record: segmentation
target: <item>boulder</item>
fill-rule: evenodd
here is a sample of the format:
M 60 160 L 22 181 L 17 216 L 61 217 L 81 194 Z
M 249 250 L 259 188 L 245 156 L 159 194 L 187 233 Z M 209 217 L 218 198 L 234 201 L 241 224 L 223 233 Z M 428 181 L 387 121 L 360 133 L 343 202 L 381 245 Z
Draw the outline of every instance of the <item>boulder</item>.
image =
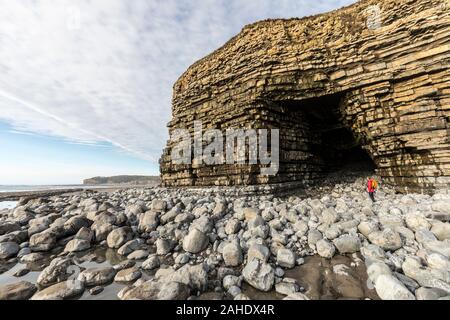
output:
M 229 243 L 223 247 L 223 249 L 222 253 L 225 265 L 234 267 L 238 266 L 243 263 L 243 259 L 242 250 L 239 244 L 235 242 L 231 242 L 233 243 Z
M 91 230 L 94 231 L 94 235 L 95 241 L 99 243 L 100 242 L 107 239 L 107 237 L 114 228 L 113 224 L 107 223 L 102 223 L 94 222 L 91 226 Z
M 156 242 L 157 254 L 160 255 L 165 255 L 172 251 L 174 244 L 171 240 L 167 239 L 158 238 Z
M 333 243 L 337 249 L 341 254 L 358 252 L 360 250 L 361 244 L 360 239 L 355 235 L 345 234 L 338 237 L 339 238 L 333 240 Z
M 0 225 L 0 235 L 8 234 L 9 233 L 20 230 L 21 228 L 20 224 L 15 222 L 10 222 L 6 221 L 8 222 L 2 222 Z
M 368 238 L 370 234 L 375 232 L 378 231 L 379 231 L 379 226 L 377 222 L 373 221 L 362 221 L 358 226 L 358 231 L 362 234 L 367 238 Z
M 290 294 L 284 298 L 282 299 L 285 300 L 311 300 L 304 294 L 299 292 L 295 292 Z
M 30 300 L 61 300 L 71 298 L 79 295 L 84 292 L 84 286 L 83 282 L 76 280 L 68 280 L 53 285 L 42 290 L 36 293 Z
M 330 259 L 334 256 L 335 252 L 335 248 L 334 245 L 327 240 L 323 239 L 320 239 L 316 244 L 317 253 L 322 257 L 329 259 Z
M 65 248 L 64 251 L 67 252 L 77 252 L 84 251 L 90 248 L 91 246 L 89 241 L 75 238 L 67 243 Z
M 429 230 L 431 226 L 424 216 L 420 215 L 422 214 L 414 213 L 416 214 L 407 214 L 405 218 L 406 226 L 415 232 L 421 229 L 428 230 Z
M 374 232 L 369 235 L 369 238 L 370 242 L 380 247 L 385 250 L 392 251 L 394 251 L 402 247 L 402 240 L 399 233 L 389 228 L 387 228 L 382 231 L 380 231 Z
M 209 242 L 209 237 L 204 233 L 200 231 L 195 228 L 193 228 L 183 240 L 183 249 L 187 252 L 194 253 L 198 253 L 204 250 L 208 246 Z
M 122 227 L 113 230 L 108 234 L 107 239 L 107 243 L 108 247 L 113 248 L 119 248 L 128 241 L 132 239 L 133 235 L 132 236 L 132 231 L 130 227 Z
M 208 281 L 208 275 L 207 271 L 208 269 L 206 265 L 202 264 L 192 265 L 186 264 L 177 270 L 173 272 L 169 272 L 166 276 L 161 276 L 159 281 L 166 282 L 177 282 L 182 283 L 188 286 L 191 290 L 205 291 L 207 287 Z
M 298 284 L 294 281 L 284 281 L 277 283 L 275 286 L 275 290 L 276 292 L 287 296 L 294 293 L 299 291 L 300 288 Z
M 438 269 L 450 272 L 450 259 L 438 253 L 432 252 L 426 256 L 426 261 L 429 267 L 434 269 Z
M 225 228 L 225 233 L 228 235 L 234 234 L 238 232 L 240 228 L 240 224 L 239 220 L 235 219 L 231 219 L 226 223 Z
M 448 272 L 440 272 L 438 270 L 434 270 L 439 272 L 435 272 L 431 269 L 423 267 L 421 263 L 419 258 L 417 259 L 411 257 L 407 257 L 402 265 L 402 269 L 405 275 L 417 281 L 417 283 L 424 287 L 440 289 L 450 294 L 450 288 Z
M 166 209 L 167 205 L 166 201 L 159 199 L 154 199 L 151 204 L 151 210 L 157 212 L 164 212 Z
M 430 241 L 436 241 L 437 239 L 434 234 L 430 231 L 421 229 L 415 232 L 415 237 L 417 241 L 418 242 L 423 244 Z
M 375 288 L 378 295 L 382 300 L 415 300 L 415 296 L 396 278 L 394 276 L 390 275 L 383 274 L 378 277 L 375 283 Z
M 42 271 L 39 275 L 37 280 L 37 284 L 43 287 L 46 287 L 58 282 L 61 282 L 67 280 L 73 274 L 79 271 L 79 267 L 74 265 L 73 259 L 62 257 L 57 257 L 50 262 L 49 266 L 42 270 Z
M 111 267 L 100 267 L 98 268 L 93 268 L 87 269 L 83 271 L 79 274 L 77 279 L 82 282 L 87 286 L 96 286 L 106 284 L 112 282 L 116 274 L 116 270 Z
M 48 229 L 47 230 L 33 235 L 30 238 L 30 249 L 35 252 L 48 251 L 52 249 L 56 246 L 56 235 Z
M 127 256 L 127 259 L 132 260 L 139 260 L 146 259 L 148 257 L 149 253 L 147 250 L 137 250 L 131 253 Z
M 322 233 L 319 231 L 315 229 L 310 229 L 308 235 L 308 243 L 310 246 L 314 246 L 317 242 L 323 238 Z
M 448 239 L 450 240 L 450 223 L 439 222 L 435 222 L 432 227 L 431 230 L 431 231 L 437 238 L 438 239 L 442 241 Z
M 92 224 L 91 223 L 86 217 L 79 215 L 72 217 L 64 223 L 63 229 L 66 236 L 74 235 L 83 227 L 88 227 Z
M 154 231 L 158 227 L 159 223 L 159 213 L 157 212 L 152 211 L 148 211 L 140 215 L 139 221 L 138 228 L 140 232 L 146 232 L 148 233 Z
M 135 267 L 130 268 L 118 271 L 114 278 L 115 281 L 120 282 L 131 282 L 136 280 L 140 278 L 142 274 L 140 270 L 139 272 L 139 269 Z
M 121 300 L 186 300 L 190 294 L 190 290 L 188 286 L 183 283 L 175 282 L 160 282 L 152 280 L 151 281 L 147 281 L 140 285 L 136 287 L 132 287 L 124 292 L 120 297 Z
M 273 268 L 269 264 L 262 261 L 258 259 L 254 259 L 249 261 L 243 270 L 242 274 L 246 282 L 255 288 L 262 291 L 266 291 L 266 292 L 271 290 L 274 284 L 275 276 Z
M 37 290 L 36 285 L 26 281 L 21 281 L 21 282 L 5 285 L 0 285 L 0 300 L 28 300 Z
M 2 242 L 4 243 L 0 243 L 0 259 L 8 259 L 15 256 L 19 252 L 20 248 L 20 247 L 17 243 L 13 242 Z
M 142 263 L 141 268 L 145 270 L 152 270 L 160 267 L 160 260 L 158 256 L 156 255 L 151 255 Z
M 446 295 L 445 291 L 439 290 L 440 289 L 430 288 L 420 287 L 415 291 L 416 299 L 419 300 L 437 300 L 442 297 Z
M 127 242 L 120 247 L 117 252 L 121 255 L 126 256 L 133 252 L 134 251 L 138 250 L 143 246 L 144 242 L 142 239 L 134 239 Z
M 90 228 L 86 227 L 82 227 L 77 233 L 75 236 L 75 240 L 76 239 L 84 240 L 89 242 L 93 241 L 95 235 L 94 233 Z
M 294 267 L 296 262 L 296 257 L 294 253 L 291 250 L 287 249 L 279 249 L 277 253 L 277 264 L 282 267 L 289 268 L 289 269 Z
M 443 241 L 434 240 L 436 241 L 428 241 L 424 243 L 424 247 L 429 250 L 432 251 L 439 253 L 448 258 L 450 258 L 450 240 L 448 239 L 447 239 Z
M 226 275 L 223 279 L 222 283 L 224 288 L 227 290 L 234 286 L 240 287 L 241 285 L 241 281 L 240 277 L 232 275 Z
M 257 208 L 253 208 L 247 207 L 242 209 L 244 217 L 246 221 L 250 221 L 254 219 L 255 218 L 259 215 L 259 210 Z
M 254 259 L 258 259 L 266 263 L 270 256 L 270 252 L 268 248 L 264 245 L 260 244 L 252 244 L 248 250 L 247 255 L 247 260 L 250 261 Z

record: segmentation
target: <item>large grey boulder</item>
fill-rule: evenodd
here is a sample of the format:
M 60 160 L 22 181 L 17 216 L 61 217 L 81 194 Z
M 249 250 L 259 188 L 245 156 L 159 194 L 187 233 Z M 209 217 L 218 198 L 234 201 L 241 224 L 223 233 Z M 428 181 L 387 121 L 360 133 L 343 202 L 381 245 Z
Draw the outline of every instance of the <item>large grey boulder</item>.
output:
M 368 238 L 370 234 L 375 232 L 378 231 L 379 231 L 379 226 L 377 222 L 373 221 L 362 221 L 358 226 L 358 231 L 362 234 L 367 238 Z
M 240 265 L 243 261 L 243 257 L 242 250 L 240 246 L 237 242 L 232 242 L 230 243 L 229 243 L 223 247 L 222 255 L 226 266 L 230 266 L 235 267 Z
M 450 239 L 447 239 L 443 241 L 434 240 L 436 241 L 428 241 L 423 244 L 425 248 L 431 251 L 433 251 L 443 255 L 448 258 L 450 258 Z
M 94 231 L 94 238 L 96 242 L 100 242 L 107 239 L 108 234 L 115 228 L 112 224 L 108 223 L 102 223 L 94 222 L 91 226 L 91 230 Z
M 242 274 L 246 282 L 255 288 L 262 291 L 266 291 L 266 292 L 271 290 L 274 284 L 275 276 L 273 268 L 269 264 L 262 261 L 258 259 L 254 259 L 247 263 L 247 264 L 243 270 Z
M 270 251 L 265 245 L 259 244 L 252 244 L 248 250 L 247 255 L 247 260 L 250 261 L 254 259 L 258 259 L 266 263 L 270 256 Z
M 68 242 L 64 250 L 66 252 L 79 252 L 84 251 L 90 248 L 91 246 L 89 241 L 75 238 Z
M 411 257 L 407 257 L 403 263 L 402 268 L 405 275 L 417 281 L 417 283 L 424 287 L 430 288 L 434 288 L 442 290 L 450 294 L 450 278 L 448 272 L 431 269 L 423 267 L 419 259 L 416 259 Z
M 333 243 L 338 250 L 341 254 L 350 253 L 354 253 L 359 251 L 361 246 L 361 242 L 357 235 L 344 234 L 337 238 L 333 240 Z
M 205 264 L 189 265 L 187 264 L 175 271 L 169 271 L 165 276 L 161 275 L 158 281 L 167 282 L 178 282 L 187 285 L 190 289 L 195 290 L 202 291 L 206 290 L 207 286 L 208 280 L 207 266 Z
M 431 225 L 424 216 L 418 213 L 413 213 L 415 214 L 407 214 L 405 218 L 405 220 L 407 227 L 415 232 L 422 229 L 426 230 L 430 230 Z
M 37 290 L 36 285 L 26 281 L 21 281 L 21 282 L 5 285 L 0 285 L 0 300 L 28 300 Z
M 450 223 L 445 223 L 437 221 L 438 222 L 433 223 L 433 225 L 431 229 L 431 231 L 438 239 L 442 241 L 448 239 L 450 240 Z
M 118 271 L 114 278 L 115 281 L 120 282 L 131 282 L 136 280 L 140 278 L 142 274 L 138 267 L 131 267 L 133 268 L 129 268 Z
M 79 271 L 79 269 L 70 258 L 61 257 L 57 257 L 51 261 L 49 265 L 40 273 L 38 277 L 37 282 L 40 286 L 46 287 L 58 282 L 64 281 L 68 279 L 75 272 Z
M 160 267 L 160 260 L 158 256 L 154 254 L 152 255 L 151 255 L 142 263 L 141 268 L 145 270 L 152 270 Z
M 374 232 L 369 235 L 369 238 L 370 242 L 380 247 L 385 250 L 390 251 L 394 251 L 402 247 L 402 240 L 399 233 L 389 228 L 387 228 L 382 231 L 380 231 Z
M 113 280 L 116 274 L 116 270 L 111 267 L 101 267 L 97 268 L 93 268 L 87 269 L 82 272 L 78 275 L 78 280 L 83 282 L 87 286 L 95 286 L 109 283 Z
M 190 289 L 186 284 L 174 281 L 170 282 L 160 282 L 152 280 L 146 282 L 136 287 L 132 287 L 124 292 L 120 297 L 121 300 L 185 300 L 189 297 L 190 293 Z
M 132 239 L 133 236 L 132 231 L 130 227 L 123 227 L 112 230 L 108 235 L 107 238 L 107 243 L 108 247 L 113 248 L 119 248 L 128 241 Z
M 53 285 L 42 290 L 36 293 L 30 300 L 61 300 L 71 298 L 79 295 L 84 292 L 84 286 L 83 282 L 76 280 L 68 280 Z
M 295 266 L 296 258 L 295 254 L 290 250 L 288 249 L 279 249 L 277 253 L 277 264 L 282 267 L 288 268 L 292 268 Z
M 35 252 L 46 251 L 48 251 L 52 249 L 56 246 L 56 235 L 48 229 L 47 230 L 33 235 L 30 238 L 30 249 Z
M 378 295 L 382 300 L 415 300 L 415 296 L 396 278 L 392 275 L 383 274 L 378 276 L 375 284 L 375 288 Z
M 86 217 L 79 215 L 72 217 L 64 223 L 63 229 L 64 231 L 64 235 L 68 236 L 70 235 L 74 235 L 83 227 L 88 227 L 92 224 L 91 223 Z
M 9 259 L 9 258 L 14 256 L 19 252 L 20 248 L 20 247 L 17 243 L 13 242 L 2 242 L 4 243 L 0 243 L 0 259 Z
M 159 213 L 157 212 L 152 211 L 148 211 L 140 215 L 139 221 L 138 228 L 140 232 L 150 232 L 156 230 L 159 224 Z
M 209 242 L 209 237 L 204 233 L 200 231 L 195 228 L 194 228 L 189 231 L 189 232 L 187 236 L 183 239 L 183 249 L 188 252 L 193 253 L 198 253 L 204 250 L 208 246 Z
M 320 239 L 316 244 L 316 248 L 317 252 L 320 256 L 325 258 L 330 259 L 334 256 L 336 250 L 333 244 L 329 242 L 329 241 L 325 239 Z
M 2 222 L 0 225 L 0 235 L 8 234 L 8 233 L 20 230 L 21 229 L 20 224 L 15 222 L 11 222 L 7 221 L 8 222 Z
M 143 246 L 144 242 L 142 239 L 134 239 L 127 242 L 120 247 L 117 252 L 121 255 L 126 256 L 133 252 L 134 251 L 138 250 Z
M 156 242 L 157 254 L 160 255 L 165 255 L 172 251 L 173 247 L 174 247 L 175 243 L 169 239 L 166 239 L 158 238 Z

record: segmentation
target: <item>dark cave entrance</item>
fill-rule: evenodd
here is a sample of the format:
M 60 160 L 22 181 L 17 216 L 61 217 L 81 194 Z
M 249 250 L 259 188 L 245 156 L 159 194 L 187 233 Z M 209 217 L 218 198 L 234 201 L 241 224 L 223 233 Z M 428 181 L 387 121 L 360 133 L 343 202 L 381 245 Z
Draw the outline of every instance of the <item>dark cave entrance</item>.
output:
M 345 125 L 340 108 L 342 99 L 342 95 L 327 95 L 327 96 L 299 101 L 288 101 L 283 103 L 284 110 L 287 111 L 288 116 L 293 118 L 297 124 L 293 129 L 289 129 L 291 133 L 296 132 L 302 139 L 304 146 L 301 150 L 309 157 L 300 161 L 307 164 L 306 171 L 310 170 L 306 175 L 312 180 L 321 179 L 329 174 L 343 171 L 348 172 L 352 175 L 366 173 L 373 173 L 376 167 L 374 162 L 367 152 L 362 146 L 364 142 L 359 138 Z M 282 150 L 292 151 L 292 147 L 298 150 L 300 146 L 288 143 L 282 144 Z M 287 166 L 292 165 L 293 160 L 285 162 Z

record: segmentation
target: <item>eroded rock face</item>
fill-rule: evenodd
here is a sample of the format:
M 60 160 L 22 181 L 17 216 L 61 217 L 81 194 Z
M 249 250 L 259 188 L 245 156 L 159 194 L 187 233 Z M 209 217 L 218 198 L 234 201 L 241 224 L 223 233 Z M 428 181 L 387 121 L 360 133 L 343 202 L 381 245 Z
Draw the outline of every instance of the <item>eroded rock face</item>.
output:
M 221 48 L 191 66 L 174 85 L 172 120 L 168 125 L 171 135 L 177 129 L 193 129 L 195 121 L 202 121 L 203 129 L 241 127 L 280 129 L 280 169 L 276 176 L 261 175 L 258 165 L 240 165 L 226 164 L 211 166 L 204 164 L 173 165 L 171 155 L 177 141 L 169 141 L 161 159 L 162 182 L 166 186 L 260 184 L 283 182 L 311 182 L 318 178 L 327 158 L 312 149 L 314 142 L 322 144 L 322 138 L 311 131 L 311 111 L 327 113 L 327 109 L 339 114 L 341 125 L 352 131 L 357 143 L 370 154 L 383 180 L 409 190 L 428 190 L 435 187 L 446 187 L 450 182 L 450 167 L 444 163 L 450 154 L 450 143 L 448 137 L 450 88 L 448 60 L 450 31 L 446 23 L 450 12 L 442 0 L 395 1 L 385 0 L 379 1 L 365 0 L 340 10 L 303 19 L 267 20 L 249 25 Z M 367 7 L 377 5 L 382 13 L 382 20 L 379 26 L 368 28 Z

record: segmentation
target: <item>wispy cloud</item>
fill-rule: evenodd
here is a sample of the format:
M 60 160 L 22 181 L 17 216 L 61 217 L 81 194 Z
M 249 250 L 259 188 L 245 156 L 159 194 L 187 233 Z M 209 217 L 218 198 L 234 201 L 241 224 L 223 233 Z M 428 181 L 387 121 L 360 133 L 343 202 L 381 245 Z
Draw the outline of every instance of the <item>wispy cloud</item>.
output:
M 353 0 L 320 0 L 312 2 L 307 0 L 252 1 L 236 0 L 199 0 L 195 1 L 165 0 L 93 0 L 60 0 L 56 2 L 52 0 L 0 0 L 0 119 L 6 120 L 14 126 L 15 130 L 50 135 L 80 143 L 95 143 L 108 142 L 123 150 L 152 161 L 157 160 L 167 139 L 166 123 L 170 120 L 170 105 L 173 83 L 188 66 L 221 45 L 248 23 L 267 18 L 304 16 L 337 8 L 349 4 Z

